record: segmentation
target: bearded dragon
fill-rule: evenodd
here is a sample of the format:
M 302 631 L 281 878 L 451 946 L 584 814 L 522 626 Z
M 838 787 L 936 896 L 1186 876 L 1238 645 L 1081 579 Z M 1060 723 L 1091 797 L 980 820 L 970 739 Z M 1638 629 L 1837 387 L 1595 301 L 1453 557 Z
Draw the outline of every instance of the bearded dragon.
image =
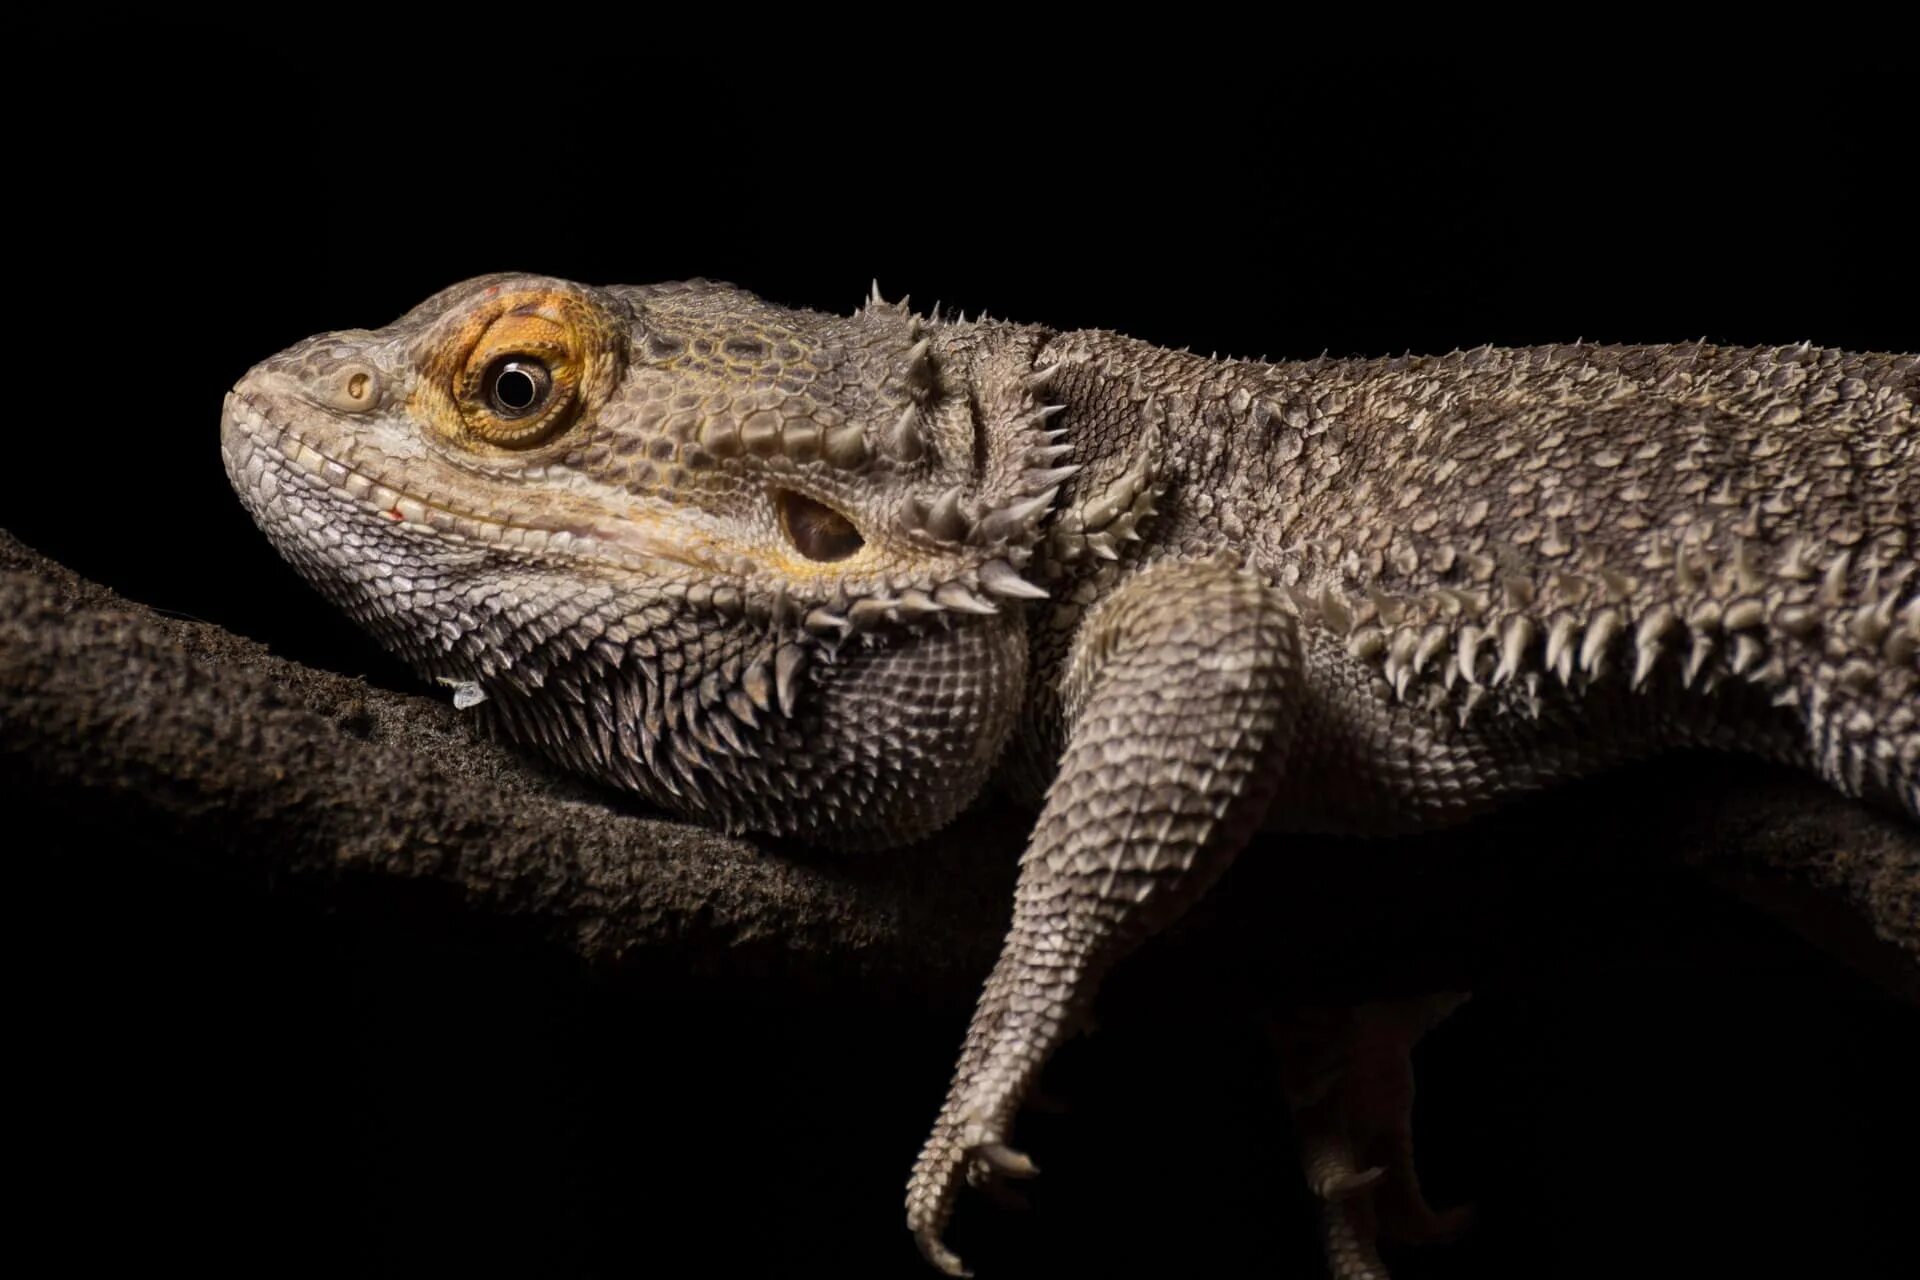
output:
M 1037 807 L 1004 947 L 979 999 L 946 1100 L 907 1187 L 907 1224 L 930 1262 L 963 1274 L 941 1237 L 963 1183 L 1033 1171 L 1008 1134 L 1036 1075 L 1116 960 L 1195 900 L 1257 834 L 1401 832 L 1457 822 L 1511 795 L 1672 747 L 1717 747 L 1799 763 L 1842 791 L 1920 819 L 1920 607 L 1916 594 L 1920 361 L 1826 349 L 1561 345 L 1411 358 L 1274 363 L 1199 358 L 1110 333 L 921 314 L 874 296 L 851 318 L 783 308 L 721 283 L 594 288 L 536 275 L 493 275 L 448 288 L 385 328 L 323 333 L 259 364 L 226 397 L 221 454 L 243 504 L 294 568 L 396 652 L 509 737 L 568 766 L 699 821 L 843 846 L 903 845 L 950 822 L 992 784 Z M 1306 1172 L 1324 1201 L 1329 1265 L 1342 1279 L 1380 1274 L 1375 1219 L 1431 1225 L 1406 1158 L 1404 1048 L 1445 1004 L 1358 1014 L 1295 1062 Z

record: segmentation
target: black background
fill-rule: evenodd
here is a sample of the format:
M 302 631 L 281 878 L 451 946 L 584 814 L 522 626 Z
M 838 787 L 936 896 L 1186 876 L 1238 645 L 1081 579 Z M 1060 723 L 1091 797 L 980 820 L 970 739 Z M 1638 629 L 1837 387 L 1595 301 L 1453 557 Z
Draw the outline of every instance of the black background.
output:
M 718 276 L 792 305 L 849 310 L 876 276 L 888 294 L 1062 326 L 1108 326 L 1168 345 L 1276 358 L 1543 342 L 1694 340 L 1916 349 L 1915 116 L 1909 72 L 1895 50 L 1829 49 L 1811 35 L 1779 50 L 1454 55 L 1228 31 L 1185 48 L 1157 37 L 1121 51 L 1029 32 L 943 62 L 933 35 L 820 56 L 795 44 L 745 60 L 722 12 L 616 35 L 558 13 L 400 40 L 369 14 L 246 41 L 223 29 L 41 32 L 22 44 L 10 140 L 16 291 L 2 524 L 130 598 L 218 623 L 308 663 L 416 686 L 282 567 L 228 492 L 215 447 L 220 395 L 252 362 L 315 330 L 382 323 L 456 278 L 519 268 L 599 282 Z M 901 1185 L 964 1024 L 965 1005 L 679 989 L 597 972 L 487 924 L 394 906 L 342 908 L 84 829 L 33 834 L 31 798 L 16 796 L 26 931 L 16 1119 L 34 1239 L 82 1264 L 178 1261 L 212 1273 L 619 1275 L 715 1272 L 921 1275 L 900 1223 Z M 1480 996 L 1424 1050 L 1422 1123 L 1436 1200 L 1479 1199 L 1483 1226 L 1461 1246 L 1400 1257 L 1400 1276 L 1893 1272 L 1912 1252 L 1915 1015 L 1762 918 L 1677 875 L 1638 882 L 1584 964 Z M 1151 989 L 1104 1011 L 1105 1034 L 1067 1050 L 1047 1084 L 1072 1110 L 1023 1120 L 1020 1137 L 1045 1169 L 1029 1215 L 966 1209 L 956 1235 L 986 1277 L 1067 1271 L 1312 1275 L 1314 1242 L 1254 1026 Z

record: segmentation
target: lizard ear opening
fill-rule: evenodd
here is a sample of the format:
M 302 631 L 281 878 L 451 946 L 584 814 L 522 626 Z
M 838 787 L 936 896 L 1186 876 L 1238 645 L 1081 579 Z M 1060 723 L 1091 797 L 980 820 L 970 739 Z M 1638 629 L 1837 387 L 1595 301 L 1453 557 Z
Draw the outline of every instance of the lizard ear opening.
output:
M 817 562 L 830 562 L 843 560 L 857 553 L 864 545 L 864 540 L 850 520 L 830 507 L 792 491 L 775 490 L 774 498 L 782 530 L 800 555 Z

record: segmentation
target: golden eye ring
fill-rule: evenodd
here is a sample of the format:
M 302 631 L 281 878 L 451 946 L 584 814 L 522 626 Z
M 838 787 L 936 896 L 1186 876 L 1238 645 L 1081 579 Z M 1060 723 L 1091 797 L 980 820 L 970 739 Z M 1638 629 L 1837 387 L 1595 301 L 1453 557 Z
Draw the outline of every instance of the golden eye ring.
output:
M 533 282 L 526 289 L 488 290 L 465 311 L 451 316 L 422 361 L 424 377 L 415 387 L 421 416 L 438 421 L 452 441 L 481 455 L 534 449 L 558 438 L 606 404 L 619 383 L 632 334 L 631 319 L 615 300 L 557 282 Z

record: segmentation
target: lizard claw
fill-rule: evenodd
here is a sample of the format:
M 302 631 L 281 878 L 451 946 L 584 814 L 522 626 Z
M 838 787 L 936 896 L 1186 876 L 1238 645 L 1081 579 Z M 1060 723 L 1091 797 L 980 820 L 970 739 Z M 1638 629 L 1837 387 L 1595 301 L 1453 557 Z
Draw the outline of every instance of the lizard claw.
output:
M 945 1275 L 956 1277 L 971 1277 L 973 1273 L 967 1269 L 960 1258 L 945 1246 L 936 1230 L 922 1229 L 914 1232 L 915 1242 L 926 1261 Z
M 992 1144 L 1001 1154 L 997 1156 L 989 1155 L 987 1147 L 970 1149 L 966 1165 L 968 1186 L 978 1190 L 1004 1191 L 1009 1180 L 1023 1180 L 1038 1176 L 1039 1170 L 1024 1154 L 1007 1148 L 1002 1144 Z
M 1320 1198 L 1328 1200 L 1342 1199 L 1360 1192 L 1378 1182 L 1387 1173 L 1384 1166 L 1376 1165 L 1363 1171 L 1348 1171 L 1327 1178 L 1315 1184 L 1313 1189 Z
M 971 1150 L 970 1155 L 987 1166 L 995 1173 L 1002 1176 L 1023 1179 L 1035 1177 L 1040 1172 L 1027 1155 L 999 1142 L 990 1142 L 978 1145 Z
M 907 1225 L 922 1256 L 939 1271 L 948 1276 L 971 1276 L 959 1256 L 945 1245 L 943 1238 L 956 1199 L 962 1168 L 967 1170 L 967 1181 L 975 1181 L 975 1162 L 969 1159 L 965 1149 L 952 1140 L 951 1130 L 938 1129 L 923 1149 L 907 1187 Z
M 1003 1184 L 1003 1179 L 1030 1179 L 1040 1171 L 1025 1154 L 1008 1145 L 998 1125 L 976 1118 L 941 1125 L 923 1149 L 908 1185 L 908 1224 L 923 1258 L 947 1275 L 962 1276 L 971 1274 L 942 1239 L 962 1181 L 996 1195 L 1017 1199 Z

